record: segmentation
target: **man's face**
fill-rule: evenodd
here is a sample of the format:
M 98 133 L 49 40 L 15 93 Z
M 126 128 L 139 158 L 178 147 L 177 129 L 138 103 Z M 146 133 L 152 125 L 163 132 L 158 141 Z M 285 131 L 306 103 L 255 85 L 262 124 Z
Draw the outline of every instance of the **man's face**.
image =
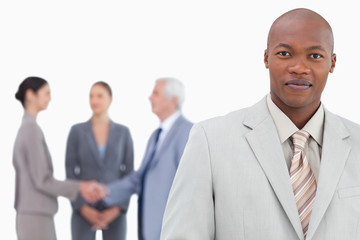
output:
M 264 58 L 265 66 L 269 69 L 271 96 L 275 104 L 284 112 L 295 110 L 311 109 L 311 111 L 315 111 L 320 104 L 321 94 L 325 86 L 329 72 L 333 72 L 336 60 L 336 55 L 332 53 L 333 44 L 331 32 L 326 24 L 319 19 L 295 19 L 287 18 L 279 21 L 273 28 L 269 35 L 268 47 L 265 51 Z
M 166 95 L 165 86 L 166 82 L 164 81 L 157 81 L 154 88 L 152 93 L 149 99 L 151 103 L 152 111 L 155 114 L 161 119 L 159 120 L 163 120 L 169 116 L 177 110 L 177 99 L 175 98 L 170 98 Z

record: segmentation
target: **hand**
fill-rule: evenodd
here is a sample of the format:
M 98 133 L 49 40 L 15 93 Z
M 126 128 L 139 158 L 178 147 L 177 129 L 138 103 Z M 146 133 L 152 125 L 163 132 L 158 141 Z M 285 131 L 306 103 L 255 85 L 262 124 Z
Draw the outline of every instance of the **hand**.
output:
M 81 181 L 80 184 L 79 191 L 82 196 L 86 201 L 90 203 L 94 203 L 98 201 L 107 196 L 108 192 L 106 187 L 103 185 L 95 181 Z
M 105 230 L 107 228 L 110 223 L 120 215 L 122 211 L 120 210 L 122 209 L 117 206 L 114 206 L 112 207 L 102 211 L 100 214 L 100 218 L 101 220 L 102 226 L 105 226 Z M 103 227 L 102 229 L 104 229 Z
M 92 229 L 94 230 L 99 229 L 105 229 L 107 228 L 107 224 L 106 224 L 102 221 L 101 212 L 87 205 L 85 205 L 81 207 L 79 211 L 82 216 L 92 225 Z

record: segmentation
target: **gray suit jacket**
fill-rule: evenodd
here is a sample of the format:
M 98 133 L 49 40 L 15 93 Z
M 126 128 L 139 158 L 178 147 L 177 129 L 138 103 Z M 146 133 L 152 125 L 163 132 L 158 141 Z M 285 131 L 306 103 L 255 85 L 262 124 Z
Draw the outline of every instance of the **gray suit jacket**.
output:
M 66 170 L 67 178 L 81 180 L 95 180 L 105 184 L 122 178 L 133 170 L 133 141 L 129 129 L 125 126 L 115 123 L 111 121 L 104 159 L 102 161 L 99 156 L 97 145 L 90 120 L 89 121 L 72 126 L 67 140 L 66 157 Z M 77 210 L 87 202 L 80 196 L 72 205 L 74 210 Z M 129 198 L 117 203 L 125 213 L 129 203 Z
M 300 240 L 304 239 L 286 164 L 277 131 L 264 99 L 252 107 L 199 123 L 193 127 L 171 190 L 164 217 L 161 239 L 171 240 L 190 239 L 237 239 L 258 240 L 263 239 L 286 240 Z M 307 240 L 349 240 L 360 239 L 360 126 L 337 116 L 325 109 L 325 119 L 321 163 L 317 192 L 308 230 Z
M 185 146 L 188 139 L 188 135 L 193 124 L 187 120 L 181 115 L 175 122 L 155 155 L 147 172 L 144 182 L 144 186 L 141 186 L 141 179 L 144 173 L 145 167 L 151 151 L 151 147 L 149 143 L 153 143 L 154 134 L 151 134 L 142 163 L 138 171 L 134 172 L 122 180 L 113 183 L 109 185 L 110 195 L 105 201 L 109 204 L 113 204 L 117 202 L 122 201 L 133 193 L 144 194 L 143 207 L 143 219 L 139 219 L 144 229 L 139 229 L 146 240 L 158 240 L 160 237 L 162 219 L 170 189 L 180 160 Z
M 76 181 L 59 181 L 53 178 L 53 170 L 51 157 L 42 131 L 36 122 L 35 118 L 31 115 L 25 112 L 23 117 L 22 122 L 15 141 L 13 155 L 13 163 L 16 173 L 15 208 L 18 213 L 35 214 L 44 214 L 52 217 L 58 210 L 57 196 L 63 196 L 75 201 L 78 194 L 79 183 Z

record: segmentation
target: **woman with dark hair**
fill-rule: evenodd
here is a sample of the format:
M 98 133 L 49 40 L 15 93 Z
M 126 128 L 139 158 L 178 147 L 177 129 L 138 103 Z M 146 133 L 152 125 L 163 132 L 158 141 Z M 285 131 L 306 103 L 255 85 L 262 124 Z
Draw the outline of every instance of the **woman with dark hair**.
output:
M 92 110 L 92 117 L 88 121 L 74 125 L 71 129 L 68 137 L 66 155 L 66 171 L 68 179 L 86 180 L 90 179 L 94 179 L 102 183 L 108 183 L 119 179 L 131 172 L 133 169 L 133 144 L 131 135 L 129 130 L 126 126 L 113 122 L 108 115 L 108 109 L 112 101 L 112 92 L 110 86 L 106 83 L 101 81 L 93 84 L 90 91 L 90 106 Z M 117 205 L 111 206 L 107 206 L 101 201 L 94 204 L 89 203 L 84 199 L 80 197 L 72 203 L 73 211 L 71 223 L 72 235 L 72 240 L 94 240 L 96 229 L 102 229 L 103 240 L 126 240 L 126 212 L 129 203 L 129 199 Z
M 74 201 L 77 197 L 79 192 L 90 202 L 94 202 L 103 197 L 105 194 L 103 187 L 94 181 L 82 182 L 69 180 L 63 181 L 56 180 L 53 176 L 53 171 L 52 162 L 49 151 L 47 147 L 43 133 L 36 121 L 37 114 L 41 111 L 46 109 L 48 104 L 51 99 L 49 86 L 46 80 L 38 77 L 28 77 L 21 83 L 15 96 L 21 103 L 24 109 L 24 113 L 21 125 L 18 131 L 14 145 L 13 160 L 16 176 L 16 185 L 15 208 L 17 213 L 16 218 L 16 227 L 17 235 L 19 240 L 52 240 L 56 239 L 55 227 L 53 218 L 58 209 L 57 196 L 62 196 Z

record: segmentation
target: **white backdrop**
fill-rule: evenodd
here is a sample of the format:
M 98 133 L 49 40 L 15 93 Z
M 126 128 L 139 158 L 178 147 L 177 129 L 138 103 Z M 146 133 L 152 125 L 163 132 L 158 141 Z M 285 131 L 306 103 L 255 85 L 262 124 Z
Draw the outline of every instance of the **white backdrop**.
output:
M 38 121 L 44 132 L 52 155 L 56 178 L 65 179 L 64 161 L 66 138 L 72 124 L 90 119 L 91 113 L 88 102 L 88 94 L 91 84 L 99 80 L 107 81 L 113 88 L 114 97 L 110 112 L 112 120 L 129 126 L 133 137 L 135 148 L 135 168 L 140 164 L 149 134 L 157 127 L 158 120 L 151 112 L 148 98 L 156 78 L 165 76 L 178 77 L 186 86 L 186 97 L 183 113 L 189 119 L 196 122 L 254 104 L 269 92 L 268 73 L 263 64 L 263 52 L 266 47 L 266 39 L 269 28 L 274 19 L 287 10 L 298 7 L 311 8 L 325 17 L 332 25 L 335 36 L 335 50 L 338 62 L 334 73 L 330 75 L 323 97 L 324 104 L 331 111 L 360 123 L 360 114 L 356 105 L 359 101 L 358 87 L 359 75 L 360 32 L 358 28 L 360 16 L 356 1 L 306 0 L 301 1 L 279 0 L 268 1 L 192 0 L 172 1 L 168 0 L 136 1 L 78 1 L 74 0 L 52 1 L 13 1 L 0 2 L 0 105 L 1 109 L 0 126 L 0 144 L 2 165 L 0 175 L 2 185 L 1 204 L 1 223 L 2 235 L 11 240 L 15 238 L 15 212 L 13 208 L 14 192 L 14 172 L 12 164 L 12 150 L 14 139 L 24 111 L 14 96 L 20 82 L 26 77 L 32 75 L 43 77 L 49 81 L 52 93 L 52 100 L 47 110 L 39 114 Z M 55 218 L 59 240 L 70 240 L 70 205 L 67 199 L 59 198 L 59 210 Z M 128 214 L 128 239 L 136 239 L 136 217 L 137 197 L 133 195 Z

